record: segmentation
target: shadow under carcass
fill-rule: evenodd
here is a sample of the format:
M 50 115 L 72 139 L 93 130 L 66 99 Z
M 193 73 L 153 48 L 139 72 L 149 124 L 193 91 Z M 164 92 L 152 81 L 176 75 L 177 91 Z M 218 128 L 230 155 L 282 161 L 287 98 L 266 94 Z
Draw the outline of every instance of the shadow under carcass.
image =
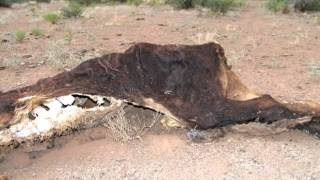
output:
M 0 133 L 0 145 L 11 141 L 9 137 L 4 138 L 4 132 L 16 132 L 9 136 L 13 139 L 20 137 L 22 141 L 31 137 L 31 133 L 43 136 L 50 136 L 50 129 L 58 129 L 63 130 L 74 126 L 80 123 L 93 123 L 85 120 L 79 121 L 88 111 L 97 112 L 102 109 L 111 112 L 120 107 L 124 103 L 129 103 L 133 105 L 152 109 L 167 116 L 171 120 L 163 120 L 163 124 L 170 126 L 180 126 L 195 129 L 208 129 L 224 127 L 229 125 L 253 122 L 272 124 L 280 124 L 289 128 L 295 128 L 308 131 L 316 136 L 320 131 L 319 119 L 320 115 L 320 105 L 312 102 L 298 102 L 290 103 L 280 102 L 268 95 L 260 95 L 250 91 L 238 78 L 227 63 L 223 49 L 219 44 L 211 43 L 200 45 L 158 45 L 146 43 L 137 43 L 123 53 L 114 53 L 86 61 L 70 71 L 59 74 L 53 77 L 40 80 L 34 85 L 6 92 L 0 94 L 0 122 L 2 129 Z M 21 129 L 33 125 L 34 128 L 21 136 Z M 39 122 L 35 123 L 38 116 Z

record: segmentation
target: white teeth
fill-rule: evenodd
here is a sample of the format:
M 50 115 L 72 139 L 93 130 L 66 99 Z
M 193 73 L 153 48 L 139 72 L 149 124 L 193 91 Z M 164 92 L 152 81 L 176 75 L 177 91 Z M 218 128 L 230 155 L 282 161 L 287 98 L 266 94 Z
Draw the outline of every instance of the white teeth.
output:
M 75 99 L 76 98 L 71 95 L 66 95 L 68 96 L 63 96 L 56 98 L 59 102 L 66 106 L 71 105 L 74 103 Z

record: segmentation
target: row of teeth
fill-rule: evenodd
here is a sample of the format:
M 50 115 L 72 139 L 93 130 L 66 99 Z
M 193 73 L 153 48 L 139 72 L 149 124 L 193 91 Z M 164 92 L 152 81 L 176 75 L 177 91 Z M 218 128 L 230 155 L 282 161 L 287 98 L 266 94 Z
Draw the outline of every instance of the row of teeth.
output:
M 29 113 L 29 117 L 30 119 L 34 119 L 42 115 L 47 114 L 48 114 L 48 112 L 56 114 L 60 112 L 62 108 L 64 108 L 70 106 L 76 106 L 78 107 L 90 109 L 94 107 L 100 106 L 104 106 L 108 102 L 106 98 L 101 96 L 86 95 L 78 94 L 70 94 L 72 95 L 61 96 L 50 100 L 42 104 Z M 86 107 L 82 106 L 88 101 L 91 101 L 95 104 L 91 107 Z

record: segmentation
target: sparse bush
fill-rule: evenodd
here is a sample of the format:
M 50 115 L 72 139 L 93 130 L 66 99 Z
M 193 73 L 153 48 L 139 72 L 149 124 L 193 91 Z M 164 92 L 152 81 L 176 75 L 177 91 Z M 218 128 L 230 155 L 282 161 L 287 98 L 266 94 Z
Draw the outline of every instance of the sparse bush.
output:
M 288 0 L 269 0 L 266 5 L 268 9 L 274 12 L 283 12 L 283 13 L 287 12 L 287 11 L 289 8 Z
M 194 8 L 195 6 L 195 0 L 168 0 L 167 3 L 174 6 L 175 8 L 182 9 L 187 9 Z
M 53 24 L 56 24 L 60 18 L 60 15 L 58 13 L 52 12 L 51 12 L 44 14 L 43 17 L 45 20 Z
M 12 2 L 9 0 L 0 0 L 0 7 L 10 7 L 13 2 Z
M 44 31 L 42 29 L 38 28 L 33 28 L 31 31 L 31 33 L 32 35 L 37 37 L 42 36 L 44 36 Z
M 21 43 L 25 38 L 26 34 L 26 32 L 21 30 L 17 30 L 15 33 L 15 37 L 16 41 Z
M 157 6 L 165 4 L 165 0 L 146 0 L 146 3 L 149 5 L 153 6 Z
M 292 9 L 303 12 L 308 11 L 320 11 L 320 0 L 268 0 L 267 4 L 266 4 L 268 9 L 274 12 L 281 12 L 286 13 L 290 12 L 290 9 Z
M 204 6 L 209 8 L 210 9 L 214 12 L 220 13 L 223 14 L 227 13 L 227 12 L 233 8 L 241 6 L 243 3 L 242 1 L 232 0 L 207 0 L 204 2 Z
M 304 12 L 305 11 L 320 11 L 320 0 L 293 0 L 293 7 L 297 10 Z
M 143 0 L 126 0 L 126 4 L 127 2 L 128 4 L 137 6 L 143 3 L 145 1 Z
M 9 7 L 13 4 L 16 3 L 21 3 L 30 1 L 32 0 L 0 0 L 0 8 L 1 6 L 5 7 Z M 37 2 L 43 2 L 47 3 L 51 1 L 52 0 L 34 0 Z
M 76 3 L 87 6 L 95 4 L 104 3 L 109 3 L 117 1 L 115 0 L 70 0 L 71 2 Z M 125 0 L 122 1 L 125 2 Z
M 196 7 L 196 6 L 208 8 L 213 12 L 220 14 L 224 14 L 228 11 L 234 8 L 239 7 L 244 4 L 243 3 L 241 0 L 168 0 L 167 3 L 172 5 L 177 8 L 187 9 Z
M 116 3 L 127 3 L 133 5 L 139 5 L 145 1 L 143 0 L 70 0 L 71 2 L 75 2 L 80 4 L 83 5 L 88 6 L 96 4 L 105 3 L 113 4 Z
M 83 12 L 83 8 L 82 5 L 77 2 L 69 2 L 69 5 L 66 7 L 62 8 L 61 12 L 62 12 L 63 17 L 68 18 L 73 18 L 80 17 Z

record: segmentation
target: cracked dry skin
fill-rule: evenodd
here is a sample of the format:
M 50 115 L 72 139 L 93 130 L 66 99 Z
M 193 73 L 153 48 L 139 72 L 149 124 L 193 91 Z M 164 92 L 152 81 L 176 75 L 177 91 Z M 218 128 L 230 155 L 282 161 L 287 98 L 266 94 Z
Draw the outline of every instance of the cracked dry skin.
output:
M 280 103 L 268 95 L 257 95 L 245 87 L 227 64 L 223 49 L 220 45 L 213 43 L 198 45 L 159 45 L 144 43 L 137 43 L 123 53 L 114 53 L 86 61 L 70 71 L 61 73 L 56 76 L 40 80 L 36 84 L 0 94 L 0 122 L 3 126 L 7 126 L 18 121 L 15 117 L 17 106 L 28 107 L 29 112 L 42 103 L 42 99 L 38 101 L 19 101 L 19 99 L 31 96 L 47 99 L 75 93 L 97 95 L 111 97 L 154 109 L 163 113 L 179 121 L 186 122 L 189 127 L 195 127 L 201 129 L 215 128 L 233 124 L 255 121 L 270 123 L 284 119 L 293 119 L 305 116 L 311 116 L 310 120 L 318 119 L 320 115 L 320 106 L 315 103 Z M 304 125 L 300 125 L 299 129 L 308 130 L 308 122 Z M 312 123 L 312 130 L 320 130 L 319 125 Z

